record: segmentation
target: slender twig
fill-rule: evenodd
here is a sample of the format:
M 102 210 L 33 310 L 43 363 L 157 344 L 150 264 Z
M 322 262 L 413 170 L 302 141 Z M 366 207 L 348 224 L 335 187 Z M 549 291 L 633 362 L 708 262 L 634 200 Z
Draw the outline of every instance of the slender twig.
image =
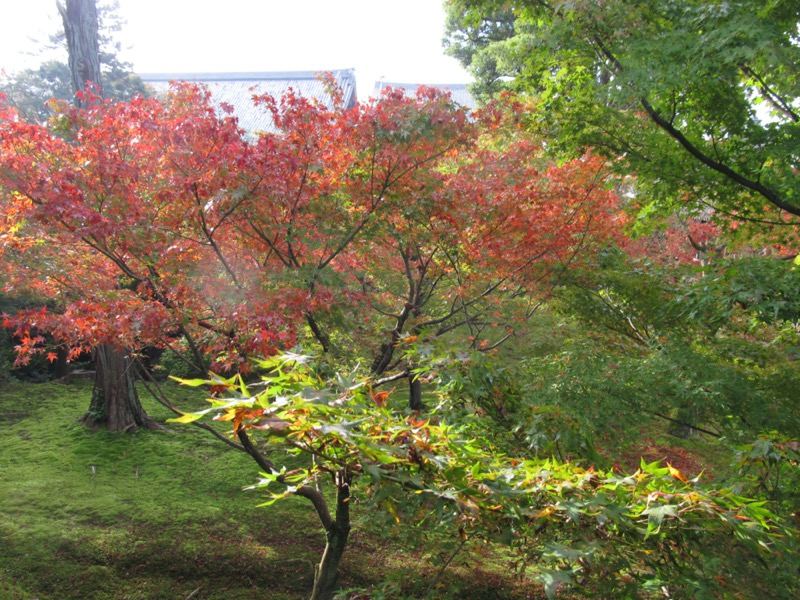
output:
M 388 376 L 377 380 L 372 383 L 372 387 L 375 388 L 388 383 L 401 379 L 409 377 L 409 371 L 405 370 L 401 372 L 390 376 Z
M 463 548 L 466 544 L 475 535 L 474 533 L 464 537 L 461 542 L 445 563 L 442 566 L 437 573 L 431 584 L 431 588 L 435 587 L 441 578 L 445 571 L 453 561 L 457 555 Z
M 706 429 L 700 427 L 696 425 L 672 418 L 665 415 L 656 411 L 647 411 L 651 414 L 660 418 L 682 426 L 687 427 L 714 437 L 720 438 L 722 434 L 715 433 Z
M 203 586 L 200 586 L 190 593 L 186 598 L 186 600 L 190 600 L 194 597 L 195 597 L 197 593 L 201 590 Z

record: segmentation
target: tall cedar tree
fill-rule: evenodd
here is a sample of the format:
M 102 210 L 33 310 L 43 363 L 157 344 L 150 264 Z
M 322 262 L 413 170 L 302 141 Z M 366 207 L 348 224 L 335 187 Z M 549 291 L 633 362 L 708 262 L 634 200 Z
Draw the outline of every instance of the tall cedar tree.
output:
M 83 419 L 84 423 L 92 427 L 102 426 L 111 431 L 127 431 L 140 427 L 157 427 L 146 414 L 139 401 L 134 378 L 135 370 L 125 347 L 109 340 L 94 347 L 95 365 L 95 381 L 90 407 Z M 93 96 L 87 93 L 87 86 L 91 85 L 98 93 L 102 91 L 98 34 L 98 19 L 95 0 L 66 0 L 66 7 L 57 4 L 63 20 L 69 56 L 69 65 L 76 106 L 85 106 Z

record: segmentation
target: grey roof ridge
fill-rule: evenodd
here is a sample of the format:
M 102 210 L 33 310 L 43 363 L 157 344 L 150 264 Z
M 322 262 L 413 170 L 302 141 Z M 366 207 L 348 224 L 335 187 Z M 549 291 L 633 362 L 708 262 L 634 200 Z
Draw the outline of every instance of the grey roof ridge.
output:
M 434 88 L 450 87 L 463 88 L 471 84 L 469 83 L 422 83 L 400 82 L 391 82 L 382 80 L 375 83 L 383 87 L 401 87 L 405 86 L 422 87 L 436 87 Z
M 293 80 L 316 79 L 320 73 L 329 72 L 336 74 L 344 74 L 348 76 L 354 76 L 354 68 L 346 69 L 323 69 L 311 71 L 287 71 L 279 72 L 275 71 L 263 72 L 222 72 L 204 73 L 200 72 L 186 73 L 138 73 L 139 77 L 144 81 L 225 81 L 232 80 L 243 81 L 250 80 L 255 81 L 292 79 Z

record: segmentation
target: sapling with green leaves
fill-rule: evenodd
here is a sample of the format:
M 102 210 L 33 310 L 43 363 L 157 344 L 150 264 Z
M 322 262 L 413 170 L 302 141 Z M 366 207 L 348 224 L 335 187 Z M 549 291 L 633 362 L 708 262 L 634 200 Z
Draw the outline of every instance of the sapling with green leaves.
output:
M 643 462 L 636 474 L 622 475 L 550 459 L 509 456 L 493 445 L 491 420 L 467 419 L 446 396 L 426 415 L 409 409 L 385 392 L 376 392 L 369 379 L 355 374 L 322 379 L 310 358 L 288 353 L 258 362 L 258 369 L 265 374 L 259 382 L 247 383 L 240 375 L 179 381 L 186 386 L 207 386 L 215 391 L 208 409 L 179 416 L 174 422 L 189 423 L 211 418 L 232 424 L 229 434 L 261 469 L 259 480 L 248 489 L 264 491 L 266 505 L 297 496 L 310 502 L 326 535 L 326 546 L 315 572 L 312 600 L 331 599 L 337 589 L 340 565 L 352 526 L 353 498 L 368 510 L 380 510 L 411 534 L 421 525 L 445 525 L 465 540 L 477 535 L 509 545 L 527 564 L 538 563 L 538 577 L 551 599 L 561 585 L 578 586 L 582 591 L 601 590 L 605 593 L 629 593 L 658 583 L 677 591 L 689 588 L 698 576 L 690 568 L 703 563 L 701 548 L 733 536 L 740 548 L 755 557 L 778 551 L 781 531 L 764 503 L 752 502 L 728 490 L 708 489 L 670 465 Z M 301 457 L 304 467 L 287 468 L 288 456 Z M 727 580 L 702 579 L 705 586 L 728 585 Z M 332 495 L 316 487 L 320 479 L 332 486 Z

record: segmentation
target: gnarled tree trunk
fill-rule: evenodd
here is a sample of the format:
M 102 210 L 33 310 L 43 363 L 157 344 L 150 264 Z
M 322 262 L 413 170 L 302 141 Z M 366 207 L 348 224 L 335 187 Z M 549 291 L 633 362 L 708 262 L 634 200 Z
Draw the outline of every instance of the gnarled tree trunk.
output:
M 135 386 L 134 365 L 124 350 L 105 343 L 95 349 L 95 365 L 96 371 L 91 403 L 89 410 L 82 419 L 83 424 L 95 428 L 101 427 L 114 432 L 127 432 L 141 427 L 155 429 L 160 427 L 143 410 Z

